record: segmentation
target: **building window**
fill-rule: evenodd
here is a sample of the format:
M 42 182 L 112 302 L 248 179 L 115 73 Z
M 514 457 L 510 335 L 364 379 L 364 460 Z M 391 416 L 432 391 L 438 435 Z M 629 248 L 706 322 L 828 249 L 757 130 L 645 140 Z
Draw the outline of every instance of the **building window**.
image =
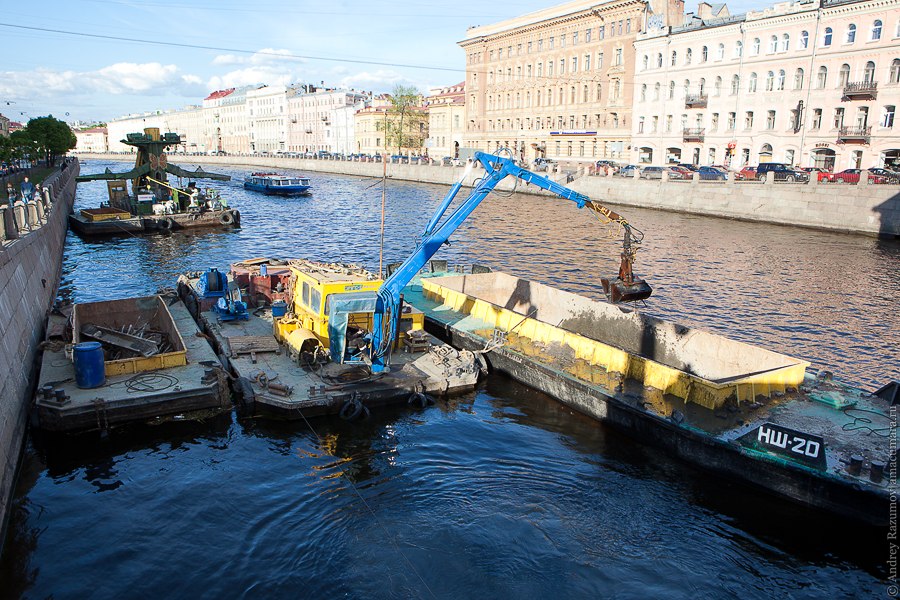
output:
M 636 131 L 640 134 L 644 133 L 644 129 L 645 117 L 641 116 L 638 121 L 638 131 Z
M 752 129 L 753 125 L 753 112 L 748 110 L 745 114 L 745 129 L 748 129 L 746 130 Z
M 850 68 L 848 64 L 843 64 L 840 69 L 839 76 L 839 81 L 838 88 L 842 88 L 846 86 L 849 82 L 850 72 Z
M 553 51 L 555 43 L 555 39 L 554 37 L 550 37 L 549 39 L 548 37 L 548 49 Z
M 705 93 L 705 86 L 706 82 L 705 78 L 701 78 L 700 80 L 699 89 L 699 94 L 702 95 Z
M 717 60 L 723 60 L 724 58 L 725 51 L 725 47 L 723 43 L 718 44 L 717 56 Z
M 851 23 L 848 27 L 846 35 L 846 43 L 851 44 L 855 42 L 856 32 L 856 25 Z
M 583 89 L 583 102 L 585 103 L 589 102 L 589 86 L 584 84 Z
M 677 51 L 672 50 L 671 57 L 670 66 L 677 66 Z
M 807 31 L 802 31 L 801 33 L 799 47 L 800 49 L 804 49 L 808 48 L 809 39 L 809 35 Z
M 777 87 L 776 85 L 778 91 L 783 91 L 785 87 L 786 74 L 784 70 L 780 70 L 778 74 L 777 81 Z
M 658 53 L 657 56 L 657 68 L 662 68 L 663 64 L 663 57 L 662 53 Z
M 563 75 L 565 72 L 565 59 L 560 59 L 559 64 L 559 75 Z
M 666 118 L 666 124 L 665 129 L 666 133 L 671 133 L 672 129 L 673 121 L 673 115 L 667 115 Z
M 823 42 L 823 46 L 827 47 L 831 45 L 832 39 L 833 31 L 831 27 L 826 27 L 824 31 Z
M 843 126 L 844 118 L 844 108 L 836 108 L 834 113 L 833 124 L 833 129 L 838 129 Z
M 602 69 L 604 56 L 603 52 L 599 52 L 597 58 L 597 63 L 596 67 L 598 70 Z
M 625 31 L 626 33 L 630 33 L 631 29 L 631 19 L 626 19 L 625 25 L 626 25 Z
M 892 128 L 894 123 L 894 118 L 896 107 L 895 105 L 886 105 L 883 109 L 882 117 L 880 125 L 886 128 Z
M 717 76 L 714 86 L 714 95 L 716 96 L 720 96 L 721 94 L 722 80 L 721 76 Z
M 864 76 L 863 78 L 865 82 L 870 83 L 874 82 L 875 68 L 875 63 L 871 61 L 868 61 L 864 70 Z
M 622 65 L 623 53 L 623 49 L 618 47 L 615 51 L 615 66 L 619 66 Z
M 775 35 L 771 35 L 768 49 L 768 53 L 774 53 L 777 51 L 778 41 L 778 37 Z
M 711 118 L 710 127 L 713 131 L 717 130 L 718 125 L 719 115 L 718 113 L 712 113 Z
M 579 40 L 579 33 L 578 31 L 574 31 L 573 34 L 572 41 L 573 45 L 577 45 Z
M 684 80 L 683 88 L 684 96 L 686 97 L 689 95 L 690 81 L 687 79 Z
M 654 87 L 654 100 L 657 101 L 660 99 L 660 93 L 661 83 L 657 82 Z
M 590 71 L 590 66 L 591 56 L 592 55 L 588 54 L 584 56 L 584 65 L 583 70 L 586 72 Z
M 794 163 L 795 151 L 791 149 L 785 151 L 785 163 L 789 165 L 793 165 Z
M 537 49 L 539 52 L 543 50 L 543 40 L 541 39 L 539 39 L 537 43 Z
M 804 80 L 804 71 L 802 68 L 798 68 L 795 73 L 794 82 L 794 90 L 800 90 L 803 88 Z
M 824 89 L 826 85 L 827 77 L 827 69 L 825 66 L 821 66 L 818 71 L 817 82 L 817 89 Z
M 742 56 L 743 43 L 740 40 L 735 43 L 734 58 L 738 58 Z
M 605 26 L 600 26 L 598 30 L 598 36 L 599 40 L 603 40 L 605 37 Z
M 727 128 L 730 132 L 734 130 L 736 125 L 736 112 L 729 112 L 728 117 Z
M 882 20 L 875 20 L 872 26 L 870 39 L 873 41 L 880 40 L 882 33 Z
M 822 109 L 813 109 L 813 117 L 811 125 L 811 129 L 816 130 L 821 129 L 822 116 L 823 112 Z
M 675 87 L 675 83 L 674 81 L 670 81 L 669 86 L 669 91 L 668 98 L 670 99 L 674 99 Z
M 692 61 L 692 49 L 688 48 L 686 52 L 685 63 L 686 65 L 690 65 Z
M 775 127 L 776 111 L 770 110 L 767 114 L 767 119 L 766 128 L 769 130 L 773 130 Z
M 640 101 L 642 102 L 646 101 L 647 85 L 643 84 L 641 88 L 640 97 Z
M 752 45 L 751 51 L 751 55 L 755 56 L 759 54 L 760 52 L 761 46 L 761 42 L 760 38 L 754 38 Z
M 774 72 L 769 71 L 766 78 L 766 83 L 765 87 L 766 91 L 773 91 L 774 87 Z
M 783 34 L 781 41 L 780 52 L 788 52 L 790 43 L 790 38 L 789 34 Z
M 701 56 L 701 63 L 703 63 L 707 62 L 708 58 L 708 49 L 707 45 L 702 47 Z
M 642 70 L 646 70 L 648 69 L 649 61 L 649 57 L 646 55 L 643 56 L 642 66 Z
M 542 77 L 543 75 L 543 63 L 538 63 L 537 66 L 537 77 Z
M 572 74 L 577 73 L 578 68 L 578 57 L 572 57 L 571 61 L 572 67 Z
M 588 43 L 591 41 L 592 35 L 592 29 L 587 29 L 585 32 L 585 42 Z
M 740 79 L 738 75 L 734 75 L 732 78 L 731 87 L 731 95 L 737 95 L 739 92 Z
M 891 64 L 889 75 L 889 82 L 895 84 L 900 82 L 900 59 L 894 59 Z

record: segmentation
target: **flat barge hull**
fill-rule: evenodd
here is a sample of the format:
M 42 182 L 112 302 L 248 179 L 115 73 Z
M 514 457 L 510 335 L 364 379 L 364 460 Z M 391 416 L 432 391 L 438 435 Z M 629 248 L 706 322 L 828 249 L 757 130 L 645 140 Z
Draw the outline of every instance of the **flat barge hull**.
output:
M 493 368 L 551 396 L 570 407 L 703 468 L 806 504 L 871 524 L 883 525 L 888 517 L 891 488 L 887 475 L 875 482 L 871 463 L 888 464 L 889 440 L 842 427 L 854 419 L 835 405 L 888 413 L 886 401 L 804 373 L 807 363 L 718 336 L 665 322 L 501 273 L 424 278 L 406 290 L 405 299 L 425 313 L 427 329 L 458 347 L 477 350 L 493 346 L 487 357 Z M 810 434 L 806 437 L 824 445 L 816 465 L 807 456 L 798 461 L 749 440 L 772 425 Z M 848 465 L 852 455 L 863 456 L 863 466 L 853 475 Z M 833 402 L 834 406 L 814 400 L 816 396 Z
M 223 321 L 213 308 L 217 300 L 203 298 L 198 292 L 198 277 L 182 275 L 178 281 L 178 292 L 201 328 L 211 341 L 222 363 L 232 376 L 232 385 L 246 412 L 288 420 L 296 420 L 327 415 L 345 415 L 347 401 L 358 400 L 367 410 L 390 404 L 407 404 L 416 393 L 440 396 L 472 391 L 477 383 L 479 370 L 473 355 L 444 346 L 448 353 L 422 352 L 406 352 L 398 348 L 392 355 L 390 371 L 383 376 L 367 377 L 361 375 L 367 368 L 361 365 L 318 364 L 313 366 L 301 365 L 298 357 L 276 338 L 271 308 L 264 305 L 252 308 L 246 320 Z M 250 273 L 244 267 L 232 267 L 239 281 L 273 282 L 278 276 L 260 276 L 258 267 Z M 256 286 L 244 292 L 245 299 L 263 299 Z M 270 267 L 269 274 L 281 272 Z
M 95 221 L 78 214 L 69 214 L 69 225 L 77 234 L 87 237 L 138 234 L 164 233 L 192 229 L 226 228 L 231 229 L 240 227 L 240 213 L 235 210 L 228 210 L 199 213 L 180 213 L 168 215 L 138 216 L 122 219 L 112 219 Z
M 178 332 L 180 345 L 178 351 L 148 359 L 106 361 L 105 366 L 107 376 L 104 385 L 86 389 L 76 386 L 75 367 L 68 355 L 61 335 L 65 327 L 66 317 L 52 315 L 48 327 L 48 339 L 42 360 L 35 411 L 38 427 L 49 431 L 68 432 L 109 428 L 118 425 L 200 410 L 230 410 L 231 404 L 226 377 L 211 346 L 200 333 L 191 315 L 180 300 L 164 306 Z M 61 390 L 64 396 L 62 400 L 44 397 L 39 391 L 46 386 L 53 390 Z M 113 306 L 136 299 L 113 301 Z M 178 366 L 166 367 L 177 357 Z M 152 297 L 153 301 L 166 302 L 160 297 Z M 94 316 L 89 310 L 83 317 Z

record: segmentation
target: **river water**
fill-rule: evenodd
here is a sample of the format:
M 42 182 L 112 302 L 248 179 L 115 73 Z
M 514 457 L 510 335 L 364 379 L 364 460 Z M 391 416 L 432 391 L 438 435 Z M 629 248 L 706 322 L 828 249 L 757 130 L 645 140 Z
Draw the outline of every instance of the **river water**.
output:
M 232 416 L 117 429 L 104 438 L 92 433 L 63 439 L 32 435 L 20 473 L 17 501 L 0 565 L 0 596 L 37 598 L 204 597 L 492 598 L 601 597 L 742 598 L 884 596 L 890 575 L 885 531 L 861 528 L 711 476 L 632 441 L 541 394 L 495 375 L 474 392 L 424 410 L 384 409 L 358 425 L 327 418 L 292 424 Z M 647 235 L 635 269 L 655 287 L 646 312 L 810 360 L 846 381 L 870 389 L 900 376 L 897 353 L 900 244 L 892 241 L 622 207 L 621 212 Z M 243 191 L 239 183 L 247 169 L 221 168 L 235 179 L 215 186 L 242 212 L 243 229 L 87 242 L 69 233 L 60 295 L 66 300 L 89 301 L 147 294 L 174 284 L 177 274 L 257 256 L 296 257 L 351 261 L 378 267 L 381 188 L 379 180 L 313 173 L 313 196 L 281 200 Z M 476 262 L 599 299 L 599 276 L 617 272 L 618 242 L 588 213 L 563 200 L 523 195 L 488 197 L 440 256 L 461 264 Z M 385 262 L 405 258 L 446 187 L 388 181 Z M 104 183 L 80 184 L 76 206 L 94 206 L 106 197 Z M 82 171 L 126 170 L 130 165 L 90 161 Z

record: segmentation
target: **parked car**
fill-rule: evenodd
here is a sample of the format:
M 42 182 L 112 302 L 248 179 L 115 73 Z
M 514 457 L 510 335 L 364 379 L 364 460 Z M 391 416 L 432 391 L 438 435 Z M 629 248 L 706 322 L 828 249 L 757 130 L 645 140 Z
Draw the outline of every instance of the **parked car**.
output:
M 824 183 L 832 182 L 834 178 L 834 174 L 822 168 L 818 167 L 803 167 L 802 170 L 807 173 L 812 177 L 814 172 L 818 182 Z
M 550 170 L 555 169 L 556 161 L 549 159 L 539 157 L 534 160 L 533 165 L 533 170 L 537 172 L 541 172 Z
M 743 179 L 748 180 L 756 180 L 757 176 L 757 168 L 754 166 L 744 166 L 739 172 Z
M 640 166 L 628 164 L 621 168 L 616 174 L 621 177 L 634 177 L 636 172 L 640 172 Z
M 640 177 L 646 179 L 661 179 L 663 171 L 665 170 L 664 167 L 656 166 L 647 166 L 642 169 Z
M 776 163 L 770 162 L 759 164 L 756 169 L 756 179 L 764 182 L 770 177 L 774 178 L 774 181 L 795 182 L 805 182 L 809 181 L 810 175 L 804 171 L 796 169 L 784 163 Z
M 678 163 L 676 166 L 682 169 L 684 169 L 693 172 L 697 172 L 699 168 L 695 165 L 690 163 Z
M 723 181 L 727 179 L 727 174 L 723 171 L 715 167 L 709 166 L 701 166 L 698 170 L 700 180 L 714 180 Z
M 693 175 L 693 170 L 677 165 L 673 165 L 668 167 L 671 171 L 676 172 L 680 174 L 682 179 L 691 179 Z
M 876 168 L 867 169 L 870 173 L 885 179 L 885 183 L 892 184 L 897 184 L 900 180 L 900 174 L 883 168 Z
M 671 180 L 680 180 L 688 178 L 692 176 L 689 171 L 680 169 L 676 167 L 665 167 L 664 170 L 668 172 L 668 178 Z
M 860 181 L 862 170 L 860 169 L 844 169 L 846 170 L 834 174 L 834 182 L 839 183 L 857 183 Z M 887 177 L 870 172 L 868 176 L 868 183 L 873 184 L 883 184 L 896 182 L 891 178 Z

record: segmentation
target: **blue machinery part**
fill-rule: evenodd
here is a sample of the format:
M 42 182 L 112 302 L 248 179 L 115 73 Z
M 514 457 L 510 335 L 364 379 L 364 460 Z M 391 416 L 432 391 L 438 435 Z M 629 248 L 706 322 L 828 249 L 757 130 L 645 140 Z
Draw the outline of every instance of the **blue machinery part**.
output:
M 586 196 L 516 165 L 511 159 L 476 151 L 473 164 L 481 163 L 486 173 L 474 187 L 468 197 L 442 222 L 446 212 L 460 190 L 468 169 L 460 181 L 453 185 L 425 228 L 420 243 L 414 252 L 387 278 L 379 289 L 375 308 L 371 349 L 372 372 L 385 371 L 400 317 L 401 291 L 424 266 L 499 182 L 510 175 L 572 201 L 580 208 L 587 206 L 603 217 L 622 226 L 625 232 L 619 275 L 614 279 L 603 278 L 602 282 L 607 296 L 613 303 L 643 300 L 652 294 L 650 286 L 633 275 L 632 266 L 637 245 L 642 241 L 642 233 L 630 226 L 624 218 Z
M 228 289 L 227 274 L 218 271 L 216 268 L 211 268 L 201 275 L 197 284 L 197 290 L 201 297 L 206 299 L 211 298 L 221 298 L 225 296 Z
M 240 290 L 234 282 L 227 282 L 226 287 L 227 291 L 223 295 L 215 304 L 214 309 L 218 316 L 219 321 L 249 320 L 249 314 L 246 303 L 241 300 L 241 294 Z

